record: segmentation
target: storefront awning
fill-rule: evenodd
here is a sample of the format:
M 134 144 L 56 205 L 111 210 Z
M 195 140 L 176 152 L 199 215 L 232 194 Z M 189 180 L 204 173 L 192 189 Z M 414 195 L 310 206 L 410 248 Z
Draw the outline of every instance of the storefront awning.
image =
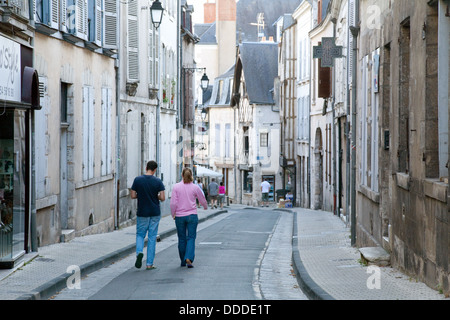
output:
M 197 177 L 209 177 L 220 178 L 224 176 L 222 174 L 209 169 L 201 166 L 196 166 L 197 173 Z

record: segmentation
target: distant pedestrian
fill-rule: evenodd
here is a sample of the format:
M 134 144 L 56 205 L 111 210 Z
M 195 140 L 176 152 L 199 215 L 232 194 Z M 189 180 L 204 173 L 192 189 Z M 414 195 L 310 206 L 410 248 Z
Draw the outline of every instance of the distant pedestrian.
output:
M 204 187 L 203 186 L 203 182 L 202 184 L 201 179 L 198 179 L 197 182 L 198 185 L 202 191 L 203 192 Z
M 210 198 L 211 204 L 211 208 L 217 208 L 217 201 L 219 185 L 215 182 L 215 178 L 212 178 L 211 182 L 208 186 L 208 193 Z
M 271 186 L 267 179 L 264 179 L 264 180 L 261 184 L 262 199 L 262 203 L 261 207 L 264 207 L 264 203 L 268 208 L 268 203 L 269 193 Z
M 197 198 L 206 211 L 208 207 L 206 199 L 202 190 L 196 185 L 192 183 L 193 181 L 192 172 L 190 168 L 184 168 L 182 172 L 183 180 L 180 182 L 174 185 L 170 204 L 171 214 L 175 221 L 178 237 L 178 249 L 182 267 L 186 266 L 192 269 L 195 256 L 195 242 L 197 230 L 198 220 L 196 201 Z
M 223 209 L 224 201 L 225 203 L 225 198 L 226 190 L 223 182 L 220 182 L 219 191 L 219 200 L 221 209 Z
M 144 240 L 148 232 L 146 268 L 148 271 L 155 268 L 153 265 L 155 254 L 156 241 L 159 223 L 161 218 L 160 201 L 165 201 L 165 188 L 161 180 L 154 176 L 158 166 L 155 161 L 149 161 L 146 166 L 146 173 L 135 178 L 131 188 L 131 199 L 138 199 L 137 213 L 136 236 L 136 257 L 135 268 L 141 268 L 143 256 Z

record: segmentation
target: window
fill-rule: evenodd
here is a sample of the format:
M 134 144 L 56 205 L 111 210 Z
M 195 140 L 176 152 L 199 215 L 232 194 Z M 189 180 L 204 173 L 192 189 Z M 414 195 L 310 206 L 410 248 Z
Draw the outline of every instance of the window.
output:
M 410 154 L 409 145 L 409 111 L 410 79 L 410 23 L 408 17 L 402 24 L 400 30 L 401 34 L 399 38 L 400 54 L 399 61 L 399 96 L 398 119 L 398 171 L 401 172 L 409 173 Z
M 94 43 L 99 46 L 103 45 L 102 44 L 102 30 L 103 26 L 102 19 L 102 0 L 89 0 L 88 9 L 88 40 Z
M 361 128 L 361 172 L 361 184 L 366 186 L 372 190 L 378 193 L 378 161 L 378 129 L 379 125 L 378 114 L 379 105 L 378 82 L 380 48 L 368 55 L 364 57 L 363 62 L 361 88 L 362 100 L 360 124 Z
M 266 132 L 261 132 L 260 135 L 260 147 L 268 147 L 268 135 L 270 135 Z
M 60 100 L 60 107 L 61 119 L 61 123 L 66 123 L 68 122 L 67 115 L 67 108 L 68 100 L 67 102 L 68 96 L 68 87 L 67 83 L 63 83 L 62 81 L 61 85 Z
M 244 153 L 246 157 L 248 157 L 249 149 L 249 127 L 245 126 L 243 127 L 244 143 Z
M 215 99 L 215 104 L 219 104 L 220 100 L 221 102 L 221 97 L 223 89 L 223 80 L 220 80 L 218 84 L 216 100 Z

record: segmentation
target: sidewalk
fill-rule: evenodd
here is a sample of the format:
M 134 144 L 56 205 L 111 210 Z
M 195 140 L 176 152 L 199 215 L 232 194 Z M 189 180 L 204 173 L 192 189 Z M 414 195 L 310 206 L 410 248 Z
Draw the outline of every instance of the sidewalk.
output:
M 382 267 L 374 269 L 359 264 L 360 254 L 358 249 L 351 246 L 350 229 L 346 227 L 344 222 L 332 213 L 328 212 L 297 208 L 291 209 L 295 215 L 294 222 L 293 245 L 293 263 L 296 269 L 297 278 L 301 287 L 310 299 L 331 300 L 450 300 L 443 295 L 427 286 L 423 283 L 411 278 L 391 267 Z
M 310 299 L 333 300 L 449 300 L 442 294 L 390 267 L 380 268 L 379 289 L 369 289 L 367 283 L 377 286 L 371 279 L 376 275 L 369 268 L 359 263 L 360 255 L 358 249 L 350 246 L 350 230 L 339 218 L 328 212 L 298 208 L 280 209 L 281 210 L 294 213 L 292 248 L 293 266 L 300 286 Z M 78 237 L 69 242 L 40 247 L 37 253 L 27 254 L 24 259 L 24 264 L 13 270 L 0 270 L 0 300 L 31 299 L 46 299 L 65 287 L 67 279 L 71 274 L 66 272 L 69 266 L 75 265 L 80 267 L 82 277 L 135 252 L 135 225 L 107 233 Z M 234 204 L 223 210 L 218 209 L 198 210 L 199 223 L 229 210 L 246 208 L 250 206 Z M 162 240 L 176 232 L 174 222 L 170 216 L 166 216 L 161 219 L 159 227 L 159 234 Z M 277 208 L 272 206 L 261 210 L 272 210 Z
M 37 253 L 27 254 L 23 260 L 23 264 L 12 270 L 0 270 L 0 300 L 46 299 L 65 287 L 67 279 L 73 273 L 67 273 L 67 267 L 72 266 L 79 266 L 82 277 L 114 262 L 135 252 L 136 238 L 136 226 L 132 225 L 112 232 L 85 236 L 75 238 L 69 242 L 40 247 Z M 169 214 L 161 218 L 158 231 L 161 240 L 176 233 L 175 223 Z M 198 208 L 199 223 L 222 213 L 227 212 L 226 208 L 210 209 L 206 210 Z M 240 208 L 239 204 L 232 207 Z

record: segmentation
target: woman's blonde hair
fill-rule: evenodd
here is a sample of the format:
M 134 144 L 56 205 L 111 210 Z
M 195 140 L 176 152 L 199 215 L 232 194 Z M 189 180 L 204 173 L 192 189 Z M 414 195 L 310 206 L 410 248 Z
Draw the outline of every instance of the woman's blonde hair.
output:
M 186 167 L 186 168 L 183 169 L 182 174 L 184 184 L 193 182 L 193 177 L 191 169 Z

